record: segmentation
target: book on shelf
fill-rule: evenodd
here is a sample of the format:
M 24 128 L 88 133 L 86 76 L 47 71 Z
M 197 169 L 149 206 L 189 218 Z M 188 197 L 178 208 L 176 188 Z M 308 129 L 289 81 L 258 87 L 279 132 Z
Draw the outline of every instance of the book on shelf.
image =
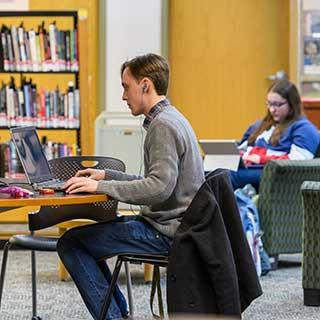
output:
M 18 28 L 18 41 L 20 56 L 21 64 L 20 69 L 21 67 L 21 71 L 28 71 L 28 59 L 26 50 L 25 45 L 25 41 L 23 24 L 21 24 Z
M 8 72 L 12 71 L 25 72 L 51 72 L 49 71 L 57 72 L 70 71 L 75 72 L 79 72 L 78 55 L 78 33 L 76 29 L 64 30 L 60 30 L 55 22 L 50 23 L 46 30 L 44 20 L 37 27 L 26 30 L 22 23 L 18 26 L 13 25 L 9 27 L 3 24 L 0 29 L 1 36 L 0 47 L 0 70 Z
M 11 77 L 10 83 L 5 84 L 3 81 L 0 90 L 0 126 L 4 127 L 9 126 L 22 126 L 33 125 L 39 128 L 65 128 L 78 129 L 80 125 L 80 95 L 79 90 L 74 87 L 74 84 L 71 80 L 68 85 L 68 89 L 63 93 L 58 86 L 53 90 L 47 90 L 43 88 L 38 89 L 37 85 L 31 79 L 27 80 L 23 76 L 20 88 L 15 85 L 14 78 Z

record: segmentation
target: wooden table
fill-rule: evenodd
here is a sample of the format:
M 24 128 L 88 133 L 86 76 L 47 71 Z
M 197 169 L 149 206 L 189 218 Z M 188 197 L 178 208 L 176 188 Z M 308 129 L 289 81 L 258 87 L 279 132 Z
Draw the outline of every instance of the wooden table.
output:
M 34 195 L 26 198 L 15 198 L 8 194 L 0 193 L 0 212 L 6 211 L 10 209 L 21 207 L 40 206 L 71 205 L 92 203 L 95 202 L 105 201 L 109 198 L 104 194 L 66 194 L 62 192 L 55 192 L 54 194 L 46 195 L 40 194 L 36 191 Z M 68 274 L 65 268 L 61 262 L 59 262 L 59 268 L 58 272 L 60 280 L 65 280 Z M 59 235 L 62 235 L 61 230 L 59 227 Z M 11 184 L 13 182 L 10 180 Z M 19 183 L 16 184 L 19 185 Z
M 104 201 L 108 199 L 107 195 L 103 194 L 65 194 L 62 192 L 57 192 L 54 194 L 48 195 L 44 195 L 37 193 L 34 195 L 27 198 L 14 198 L 7 194 L 0 193 L 0 208 L 2 211 L 17 207 L 34 206 L 45 206 L 66 205 L 83 204 Z
M 43 195 L 36 192 L 33 196 L 26 198 L 14 198 L 7 194 L 0 193 L 0 212 L 19 207 L 40 206 L 68 205 L 83 204 L 104 201 L 108 200 L 108 196 L 104 194 L 66 194 L 62 192 L 57 192 L 51 195 Z M 69 228 L 78 224 L 71 221 L 62 223 L 59 227 L 59 235 L 61 235 Z M 151 265 L 145 265 L 144 276 L 146 282 L 152 280 L 152 272 L 153 270 Z M 64 280 L 67 278 L 67 273 L 63 265 L 59 262 L 59 279 Z M 90 223 L 90 220 L 86 221 L 81 220 L 79 224 L 85 224 Z

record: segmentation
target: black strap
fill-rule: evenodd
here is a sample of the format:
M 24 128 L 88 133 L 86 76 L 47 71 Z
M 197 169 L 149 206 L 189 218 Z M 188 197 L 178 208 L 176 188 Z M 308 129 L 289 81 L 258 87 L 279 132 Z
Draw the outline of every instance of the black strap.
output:
M 160 279 L 160 270 L 159 266 L 154 266 L 153 273 L 152 284 L 151 288 L 150 301 L 150 307 L 154 318 L 164 319 L 164 312 L 162 296 L 161 290 Z M 153 304 L 156 291 L 157 291 L 158 300 L 159 308 L 159 315 L 155 314 L 154 310 L 153 309 Z

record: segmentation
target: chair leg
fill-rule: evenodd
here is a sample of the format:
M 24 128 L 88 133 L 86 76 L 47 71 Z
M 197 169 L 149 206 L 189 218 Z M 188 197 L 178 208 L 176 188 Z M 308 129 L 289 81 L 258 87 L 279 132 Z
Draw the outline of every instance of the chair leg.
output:
M 133 296 L 132 293 L 132 284 L 130 271 L 129 266 L 129 262 L 127 261 L 124 262 L 126 275 L 127 285 L 128 300 L 129 304 L 129 312 L 132 317 L 134 314 Z
M 162 295 L 161 291 L 160 276 L 160 270 L 158 265 L 154 265 L 153 275 L 152 282 L 150 298 L 150 307 L 153 317 L 156 318 L 164 319 L 164 311 Z M 153 304 L 156 291 L 157 291 L 158 303 L 159 311 L 159 315 L 156 315 L 153 308 Z
M 304 289 L 304 305 L 309 306 L 320 306 L 320 289 Z
M 122 262 L 123 262 L 121 257 L 118 257 L 116 263 L 108 290 L 104 300 L 103 303 L 100 313 L 99 318 L 99 320 L 105 320 L 111 301 L 112 297 L 113 296 L 116 284 L 121 268 Z
M 1 269 L 0 284 L 0 309 L 1 307 L 2 294 L 3 292 L 4 283 L 6 268 L 8 253 L 9 250 L 11 245 L 10 241 L 7 241 L 4 247 L 3 252 L 3 256 Z
M 279 261 L 279 255 L 275 254 L 277 255 L 274 255 L 270 256 L 270 259 L 271 271 L 275 271 L 274 270 L 278 269 Z
M 32 314 L 33 318 L 31 319 L 37 319 L 37 296 L 36 277 L 36 262 L 35 251 L 33 250 L 31 250 L 31 266 L 32 284 Z

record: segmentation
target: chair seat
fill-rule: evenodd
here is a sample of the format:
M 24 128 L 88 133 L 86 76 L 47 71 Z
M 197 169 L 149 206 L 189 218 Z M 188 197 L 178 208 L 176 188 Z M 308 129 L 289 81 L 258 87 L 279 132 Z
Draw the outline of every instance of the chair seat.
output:
M 127 253 L 123 254 L 119 254 L 118 257 L 123 261 L 127 261 L 131 263 L 141 264 L 142 263 L 147 263 L 161 266 L 166 267 L 168 263 L 168 255 L 148 254 Z
M 30 250 L 45 251 L 56 251 L 57 244 L 58 238 L 43 237 L 28 235 L 24 235 L 20 234 L 22 235 L 16 235 L 11 237 L 9 241 L 10 243 Z

